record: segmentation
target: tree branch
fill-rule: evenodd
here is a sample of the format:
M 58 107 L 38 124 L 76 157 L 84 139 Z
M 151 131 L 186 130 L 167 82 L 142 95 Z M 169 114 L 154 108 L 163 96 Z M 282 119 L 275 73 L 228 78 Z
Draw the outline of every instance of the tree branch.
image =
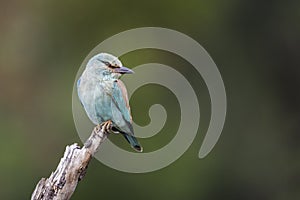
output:
M 53 171 L 48 179 L 42 178 L 38 183 L 33 193 L 32 192 L 31 200 L 69 200 L 75 190 L 78 183 L 84 176 L 87 170 L 88 165 L 92 157 L 96 152 L 101 143 L 106 139 L 108 134 L 105 129 L 105 126 L 102 124 L 94 128 L 91 135 L 85 143 L 81 149 L 76 143 L 66 147 L 63 158 L 61 158 L 60 163 L 54 173 Z

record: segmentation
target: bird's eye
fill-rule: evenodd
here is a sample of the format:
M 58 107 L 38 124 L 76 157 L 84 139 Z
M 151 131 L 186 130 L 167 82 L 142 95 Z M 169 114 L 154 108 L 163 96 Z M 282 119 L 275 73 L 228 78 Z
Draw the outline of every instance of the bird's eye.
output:
M 100 60 L 103 64 L 104 63 L 107 67 L 112 68 L 119 68 L 119 66 L 117 65 L 113 65 L 110 63 L 106 61 Z
M 105 64 L 105 65 L 109 67 L 110 65 L 110 63 L 106 61 L 101 60 L 101 62 Z

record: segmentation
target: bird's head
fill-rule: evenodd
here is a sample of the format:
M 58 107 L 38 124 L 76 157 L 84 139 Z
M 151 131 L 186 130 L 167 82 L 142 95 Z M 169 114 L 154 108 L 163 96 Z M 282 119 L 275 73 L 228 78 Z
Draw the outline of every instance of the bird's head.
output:
M 133 72 L 132 70 L 123 66 L 120 60 L 116 57 L 110 54 L 106 53 L 100 53 L 91 58 L 87 64 L 86 68 L 97 76 L 104 80 L 111 80 L 118 79 L 123 74 L 132 74 Z

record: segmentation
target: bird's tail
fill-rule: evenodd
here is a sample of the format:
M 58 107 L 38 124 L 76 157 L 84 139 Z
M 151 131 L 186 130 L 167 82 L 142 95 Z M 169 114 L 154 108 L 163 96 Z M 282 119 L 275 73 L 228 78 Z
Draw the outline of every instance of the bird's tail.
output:
M 143 148 L 142 147 L 134 136 L 124 133 L 123 135 L 125 138 L 130 144 L 132 148 L 139 152 L 142 152 L 143 150 Z

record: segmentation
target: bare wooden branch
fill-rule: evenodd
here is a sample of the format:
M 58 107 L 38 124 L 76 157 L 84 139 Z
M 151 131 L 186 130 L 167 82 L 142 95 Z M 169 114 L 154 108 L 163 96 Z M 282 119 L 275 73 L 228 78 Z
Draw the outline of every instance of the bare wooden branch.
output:
M 69 200 L 75 190 L 78 183 L 84 176 L 87 170 L 88 165 L 92 157 L 96 152 L 101 143 L 107 138 L 108 133 L 106 132 L 105 125 L 99 125 L 93 130 L 91 135 L 85 143 L 81 149 L 76 143 L 66 147 L 63 158 L 61 158 L 60 162 L 56 170 L 52 172 L 49 178 L 42 178 L 38 183 L 33 193 L 32 192 L 31 200 Z

